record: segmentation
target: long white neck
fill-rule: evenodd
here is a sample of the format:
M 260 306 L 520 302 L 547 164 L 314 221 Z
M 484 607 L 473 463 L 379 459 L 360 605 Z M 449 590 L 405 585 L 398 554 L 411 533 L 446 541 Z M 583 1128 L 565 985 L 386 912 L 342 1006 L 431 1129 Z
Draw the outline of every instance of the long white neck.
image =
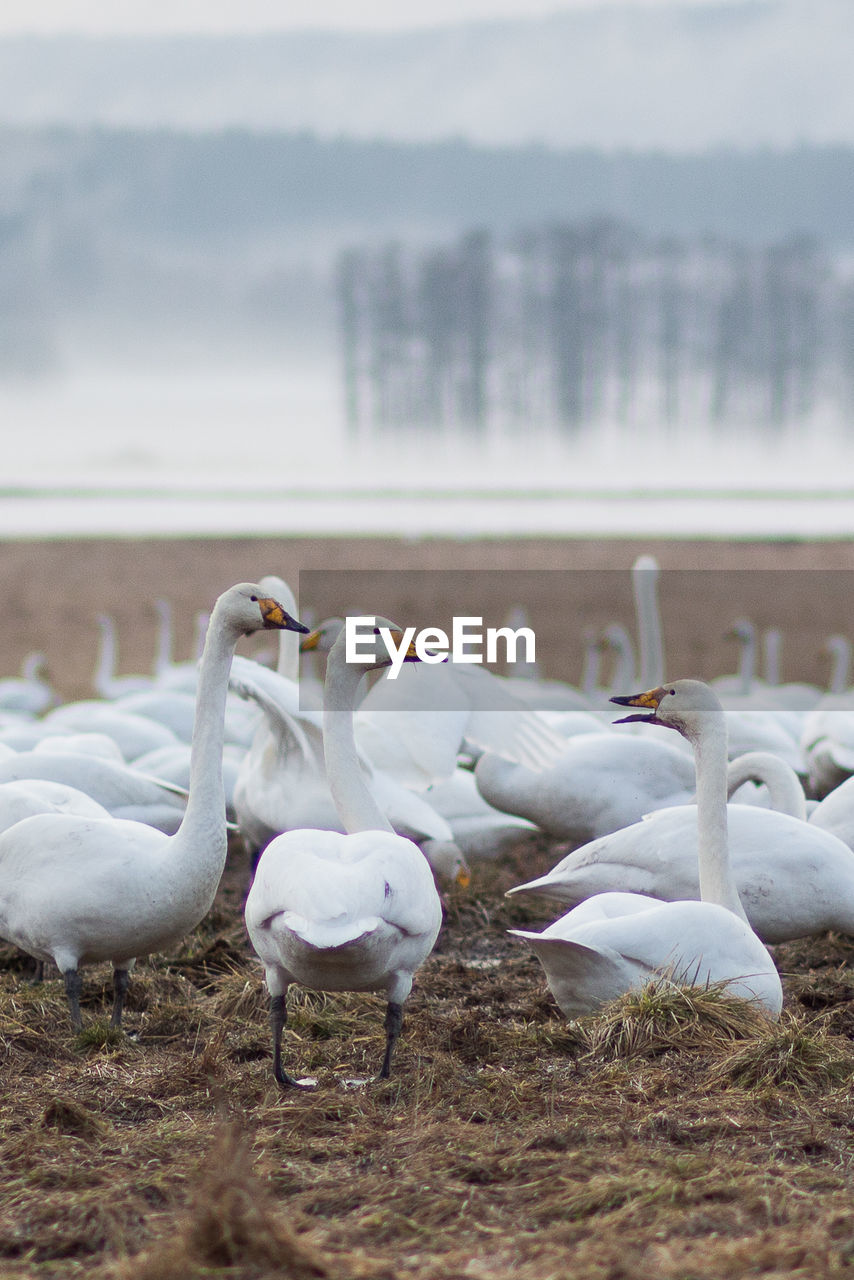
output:
M 190 760 L 189 798 L 183 820 L 176 837 L 189 838 L 193 845 L 211 843 L 216 850 L 221 846 L 224 863 L 226 840 L 226 805 L 222 771 L 225 713 L 229 675 L 233 654 L 239 637 L 215 608 L 210 623 L 199 669 Z
M 100 640 L 95 674 L 93 682 L 95 690 L 103 697 L 108 697 L 111 683 L 115 675 L 116 649 L 115 627 L 112 619 L 107 615 L 99 615 L 98 624 L 100 631 Z
M 172 614 L 171 605 L 167 599 L 158 599 L 155 604 L 159 619 L 157 648 L 155 657 L 154 670 L 155 676 L 162 676 L 171 668 L 173 657 Z
M 659 569 L 656 560 L 650 556 L 639 556 L 634 565 L 632 576 L 634 591 L 639 643 L 639 679 L 643 689 L 652 688 L 662 684 L 664 677 L 664 654 L 657 588 Z
M 831 656 L 831 671 L 828 686 L 828 691 L 835 694 L 843 694 L 848 688 L 851 656 L 851 643 L 845 636 L 838 635 L 829 637 L 825 647 Z
M 782 639 L 780 631 L 776 628 L 768 628 L 763 635 L 763 674 L 766 684 L 773 686 L 779 686 L 781 669 L 780 654 Z
M 350 833 L 368 830 L 393 830 L 386 816 L 376 802 L 367 785 L 356 747 L 353 724 L 353 713 L 360 682 L 365 672 L 363 667 L 347 664 L 345 657 L 345 641 L 342 633 L 328 655 L 324 692 L 323 723 L 324 750 L 327 778 L 332 796 L 345 830 Z
M 30 682 L 40 682 L 46 661 L 44 653 L 36 651 L 26 655 L 22 663 L 21 674 L 22 678 Z
M 606 633 L 606 639 L 610 647 L 614 650 L 616 657 L 611 687 L 618 694 L 625 690 L 633 687 L 636 679 L 636 665 L 634 649 L 628 632 L 618 624 L 611 624 Z
M 595 632 L 591 629 L 585 633 L 582 673 L 580 680 L 580 688 L 585 697 L 591 699 L 595 698 L 601 667 L 601 649 Z
M 746 627 L 741 635 L 741 652 L 739 669 L 740 687 L 741 693 L 746 696 L 750 693 L 754 681 L 756 662 L 756 647 L 755 632 L 752 627 Z
M 770 806 L 774 810 L 803 820 L 807 819 L 806 800 L 802 784 L 793 769 L 780 757 L 771 752 L 755 751 L 744 753 L 728 763 L 727 773 L 729 797 L 747 781 L 763 783 L 768 790 Z
M 698 835 L 699 878 L 701 899 L 727 908 L 743 919 L 747 919 L 740 900 L 730 864 L 727 821 L 727 742 L 726 721 L 722 710 L 705 722 L 702 731 L 691 739 L 695 756 Z

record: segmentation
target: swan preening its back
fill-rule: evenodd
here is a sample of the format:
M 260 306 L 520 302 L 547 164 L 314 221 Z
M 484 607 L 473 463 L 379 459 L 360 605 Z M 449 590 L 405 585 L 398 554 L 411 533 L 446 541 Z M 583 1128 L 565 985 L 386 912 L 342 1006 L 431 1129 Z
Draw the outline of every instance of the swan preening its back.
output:
M 642 694 L 611 699 L 622 705 L 646 710 L 650 715 L 630 716 L 677 729 L 692 745 L 696 759 L 699 887 L 702 901 L 663 902 L 639 893 L 607 892 L 595 894 L 540 933 L 523 930 L 510 931 L 530 943 L 544 967 L 551 988 L 560 1007 L 571 1018 L 590 1011 L 659 973 L 695 983 L 724 983 L 731 992 L 755 1001 L 775 1018 L 782 1008 L 782 988 L 773 960 L 747 921 L 730 867 L 727 822 L 727 761 L 726 720 L 714 692 L 700 681 L 683 680 Z
M 0 935 L 40 960 L 53 960 L 64 976 L 73 1023 L 80 1027 L 80 964 L 111 960 L 114 968 L 113 1024 L 120 1025 L 128 974 L 137 957 L 175 943 L 204 918 L 213 901 L 225 862 L 227 847 L 225 800 L 221 768 L 228 675 L 234 649 L 242 635 L 261 629 L 307 630 L 255 584 L 241 583 L 220 595 L 212 615 L 199 674 L 188 800 L 181 824 L 171 837 L 141 822 L 53 813 L 31 816 L 0 835 Z

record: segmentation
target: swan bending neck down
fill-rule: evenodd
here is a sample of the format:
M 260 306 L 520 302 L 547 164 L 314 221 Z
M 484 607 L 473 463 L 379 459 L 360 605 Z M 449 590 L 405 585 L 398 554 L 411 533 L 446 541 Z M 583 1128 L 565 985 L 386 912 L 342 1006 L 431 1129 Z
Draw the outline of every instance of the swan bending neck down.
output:
M 371 657 L 364 666 L 348 665 L 343 633 L 329 652 L 324 692 L 323 733 L 327 777 L 346 834 L 315 829 L 286 831 L 266 845 L 246 902 L 245 917 L 250 939 L 263 964 L 270 1001 L 274 1075 L 279 1084 L 305 1086 L 283 1071 L 280 1044 L 286 1020 L 286 993 L 292 981 L 319 990 L 386 990 L 386 1048 L 379 1078 L 388 1078 L 394 1046 L 402 1030 L 403 1004 L 409 994 L 415 971 L 431 952 L 441 925 L 441 905 L 429 864 L 416 844 L 395 833 L 367 786 L 357 752 L 353 728 L 353 710 L 360 681 L 365 671 L 389 665 L 389 656 L 377 628 L 388 626 L 402 639 L 392 624 L 378 620 Z
M 79 965 L 111 959 L 114 969 L 113 1025 L 120 1025 L 128 974 L 137 957 L 172 945 L 198 924 L 213 903 L 226 858 L 227 837 L 222 758 L 228 675 L 234 650 L 241 636 L 263 628 L 308 631 L 256 585 L 242 582 L 221 595 L 214 608 L 200 668 L 191 752 L 189 796 L 184 816 L 176 833 L 170 837 L 141 822 L 117 819 L 96 819 L 60 814 L 40 814 L 18 823 L 0 836 L 0 935 L 41 960 L 52 959 L 63 973 L 73 1025 L 81 1026 Z
M 691 742 L 696 760 L 699 876 L 702 901 L 661 902 L 641 894 L 606 892 L 587 899 L 540 934 L 519 930 L 510 931 L 528 940 L 544 966 L 550 986 L 560 1007 L 570 1018 L 585 1013 L 639 985 L 658 973 L 695 984 L 723 982 L 732 993 L 757 1002 L 771 1017 L 778 1017 L 782 1006 L 782 986 L 771 957 L 747 922 L 730 867 L 727 831 L 727 742 L 725 717 L 716 695 L 703 682 L 684 680 L 637 695 L 611 698 L 613 702 L 650 713 L 630 715 L 625 720 L 642 720 L 676 729 Z

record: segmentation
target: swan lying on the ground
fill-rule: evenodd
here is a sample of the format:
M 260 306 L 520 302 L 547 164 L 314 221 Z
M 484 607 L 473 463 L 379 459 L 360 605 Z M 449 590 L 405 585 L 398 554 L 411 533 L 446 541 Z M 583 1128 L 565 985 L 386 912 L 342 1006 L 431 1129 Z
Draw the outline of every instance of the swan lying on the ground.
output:
M 528 819 L 553 838 L 579 843 L 627 826 L 652 809 L 684 803 L 695 794 L 695 773 L 693 761 L 677 747 L 645 737 L 621 735 L 609 730 L 597 733 L 575 735 L 567 741 L 561 754 L 550 766 L 537 771 L 488 753 L 478 760 L 474 775 L 481 795 L 495 808 Z
M 675 728 L 689 740 L 695 752 L 697 780 L 696 826 L 700 834 L 696 850 L 702 901 L 684 900 L 663 903 L 655 898 L 633 892 L 603 892 L 589 898 L 541 932 L 510 930 L 530 944 L 544 967 L 550 988 L 564 1013 L 571 1018 L 587 1012 L 660 974 L 690 984 L 724 983 L 732 993 L 757 1002 L 774 1018 L 782 1008 L 782 987 L 773 961 L 747 921 L 730 867 L 727 828 L 726 723 L 720 703 L 708 685 L 684 679 L 637 696 L 613 699 L 621 704 L 651 710 L 651 722 Z
M 790 812 L 779 812 L 753 804 L 729 804 L 724 813 L 731 871 L 741 902 L 754 931 L 770 944 L 831 929 L 854 930 L 854 856 L 841 839 L 805 820 L 805 805 L 799 784 L 785 765 L 772 757 L 754 755 L 743 764 L 733 761 L 724 774 L 726 788 L 762 774 L 772 786 L 772 803 L 785 804 Z M 699 805 L 691 804 L 653 811 L 638 822 L 590 842 L 570 853 L 545 875 L 511 890 L 510 894 L 535 894 L 575 905 L 596 894 L 618 889 L 642 893 L 666 902 L 700 897 L 699 851 L 702 838 Z

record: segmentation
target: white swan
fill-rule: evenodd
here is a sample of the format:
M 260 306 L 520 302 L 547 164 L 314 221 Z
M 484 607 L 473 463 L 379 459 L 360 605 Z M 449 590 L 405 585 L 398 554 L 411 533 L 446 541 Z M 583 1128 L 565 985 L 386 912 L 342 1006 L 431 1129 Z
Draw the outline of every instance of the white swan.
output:
M 46 658 L 42 652 L 31 652 L 24 657 L 20 676 L 0 679 L 0 710 L 34 716 L 41 715 L 60 700 L 46 677 Z
M 115 702 L 90 699 L 66 703 L 50 711 L 40 723 L 46 734 L 59 729 L 64 733 L 97 732 L 113 738 L 126 761 L 132 761 L 141 755 L 162 746 L 171 745 L 178 741 L 176 734 L 168 726 L 145 715 L 123 709 Z
M 739 650 L 738 671 L 734 674 L 717 677 L 710 681 L 710 685 L 721 699 L 749 700 L 758 688 L 764 687 L 764 682 L 756 678 L 757 654 L 756 630 L 752 622 L 746 618 L 739 618 L 729 627 L 724 638 L 736 640 Z
M 51 751 L 47 741 L 41 749 L 20 752 L 0 759 L 0 782 L 28 779 L 42 779 L 60 782 L 82 791 L 107 809 L 113 817 L 139 821 L 155 827 L 167 834 L 174 834 L 179 827 L 185 808 L 185 792 L 162 780 L 140 772 L 132 766 L 103 756 L 63 750 Z
M 571 1018 L 587 1012 L 661 973 L 689 983 L 725 983 L 731 992 L 757 1002 L 774 1018 L 782 1008 L 782 986 L 772 959 L 746 920 L 729 864 L 726 793 L 726 725 L 720 703 L 707 684 L 683 680 L 639 695 L 613 699 L 621 704 L 651 710 L 651 721 L 677 729 L 690 741 L 696 757 L 697 789 L 698 862 L 702 901 L 662 902 L 638 893 L 605 892 L 588 899 L 540 933 L 523 930 L 509 931 L 530 943 L 544 967 L 551 990 L 564 1013 Z
M 116 674 L 117 649 L 116 625 L 113 618 L 106 614 L 99 614 L 96 619 L 99 631 L 99 643 L 95 671 L 93 675 L 93 688 L 100 698 L 110 699 L 152 687 L 153 678 L 141 675 L 128 675 L 120 676 Z
M 198 678 L 198 665 L 201 657 L 210 616 L 207 612 L 196 613 L 194 629 L 193 658 L 183 661 L 174 661 L 173 654 L 172 613 L 170 601 L 162 599 L 155 602 L 160 619 L 158 648 L 154 671 L 154 684 L 157 688 L 174 690 L 194 694 Z M 269 593 L 279 599 L 274 591 Z
M 353 735 L 353 709 L 359 683 L 366 669 L 387 666 L 389 659 L 382 639 L 376 634 L 372 659 L 364 666 L 347 665 L 344 636 L 334 644 L 327 662 L 323 719 L 326 766 L 333 795 L 348 835 L 314 830 L 289 830 L 272 841 L 263 852 L 246 902 L 245 919 L 251 942 L 263 964 L 270 1001 L 274 1076 L 281 1085 L 298 1083 L 281 1067 L 281 1039 L 286 1020 L 285 993 L 292 982 L 322 990 L 385 990 L 387 998 L 386 1049 L 379 1077 L 389 1076 L 392 1052 L 402 1026 L 402 1006 L 411 989 L 414 973 L 433 948 L 441 923 L 441 905 L 428 863 L 416 845 L 394 833 L 365 784 Z
M 109 818 L 109 812 L 86 794 L 75 788 L 47 780 L 27 779 L 0 783 L 0 833 L 28 817 L 41 813 L 54 813 L 73 814 L 96 818 Z
M 854 931 L 854 858 L 843 840 L 803 819 L 805 804 L 789 769 L 770 758 L 754 757 L 740 769 L 738 760 L 729 766 L 724 785 L 762 774 L 772 786 L 772 804 L 785 805 L 789 812 L 777 812 L 751 804 L 730 804 L 726 811 L 730 863 L 734 881 L 751 926 L 765 942 L 775 943 L 832 929 Z M 699 853 L 702 841 L 698 770 L 698 803 L 653 812 L 641 821 L 593 841 L 572 852 L 545 875 L 509 892 L 538 894 L 573 904 L 616 888 L 650 895 L 662 901 L 678 901 L 700 897 Z M 653 723 L 666 723 L 658 716 Z
M 374 765 L 386 770 L 405 785 L 418 791 L 453 774 L 462 751 L 477 755 L 486 750 L 539 769 L 555 758 L 563 746 L 562 740 L 539 714 L 516 697 L 504 681 L 483 666 L 449 663 L 427 666 L 416 663 L 402 668 L 393 682 L 385 678 L 376 682 L 361 702 L 356 718 L 356 741 Z
M 657 560 L 651 554 L 643 554 L 636 559 L 632 567 L 632 582 L 638 631 L 639 681 L 647 687 L 660 684 L 663 677 L 665 666 L 663 635 L 658 593 L 660 570 Z
M 537 771 L 493 755 L 482 755 L 474 772 L 480 794 L 495 808 L 528 819 L 553 838 L 580 843 L 630 825 L 652 809 L 688 802 L 695 792 L 695 772 L 691 757 L 675 745 L 650 739 L 646 736 L 622 735 L 610 730 L 576 735 L 567 741 L 560 756 L 548 767 Z
M 848 637 L 840 634 L 835 634 L 828 637 L 823 647 L 823 651 L 830 657 L 830 669 L 827 686 L 827 694 L 833 696 L 845 695 L 849 689 L 852 645 Z
M 799 776 L 784 760 L 770 752 L 752 751 L 743 754 L 730 761 L 727 769 L 728 797 L 740 803 L 758 804 L 784 814 L 806 821 L 808 814 L 807 800 Z
M 263 628 L 305 629 L 256 586 L 244 583 L 231 588 L 218 599 L 212 616 L 199 679 L 190 791 L 185 816 L 175 836 L 169 837 L 141 823 L 50 814 L 29 817 L 0 835 L 0 935 L 40 960 L 52 959 L 63 974 L 73 1024 L 80 1028 L 81 964 L 111 959 L 114 969 L 113 1025 L 120 1025 L 129 970 L 137 957 L 176 943 L 204 917 L 213 902 L 225 862 L 227 843 L 221 761 L 227 680 L 233 651 L 242 635 Z
M 322 717 L 317 711 L 299 711 L 299 696 L 290 682 L 248 660 L 235 663 L 230 687 L 262 708 L 264 723 L 239 767 L 234 793 L 235 816 L 255 866 L 261 850 L 278 834 L 291 829 L 315 828 L 343 833 L 344 828 L 331 792 L 324 763 Z M 467 885 L 470 871 L 459 848 L 454 844 L 452 828 L 427 799 L 405 787 L 389 774 L 374 768 L 361 752 L 359 760 L 374 799 L 395 831 L 418 843 L 434 870 L 440 877 Z
M 485 801 L 478 790 L 474 774 L 466 768 L 457 768 L 453 776 L 435 784 L 426 792 L 426 797 L 438 813 L 449 823 L 454 843 L 468 862 L 496 859 L 537 833 L 537 827 L 526 819 L 499 811 Z

